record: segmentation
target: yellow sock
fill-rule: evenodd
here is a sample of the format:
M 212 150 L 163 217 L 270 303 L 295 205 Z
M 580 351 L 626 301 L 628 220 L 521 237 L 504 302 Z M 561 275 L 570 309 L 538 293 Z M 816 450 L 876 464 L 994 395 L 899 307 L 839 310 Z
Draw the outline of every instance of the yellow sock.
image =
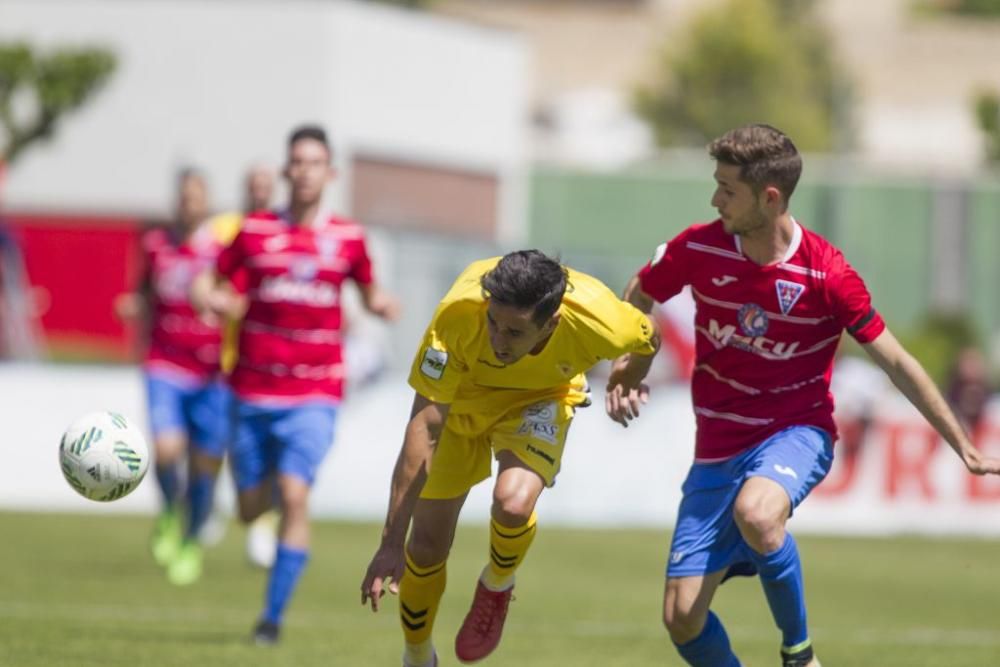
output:
M 526 524 L 515 528 L 511 528 L 498 524 L 495 520 L 491 520 L 490 543 L 490 560 L 482 575 L 482 580 L 488 589 L 498 591 L 505 590 L 512 585 L 514 573 L 523 560 L 536 534 L 537 516 L 533 511 Z
M 430 642 L 433 624 L 446 584 L 446 562 L 427 567 L 416 566 L 407 550 L 406 555 L 406 570 L 399 586 L 399 602 L 400 618 L 407 650 L 420 653 L 430 650 L 432 655 L 433 649 Z M 413 655 L 413 663 L 421 664 L 415 661 L 419 656 Z

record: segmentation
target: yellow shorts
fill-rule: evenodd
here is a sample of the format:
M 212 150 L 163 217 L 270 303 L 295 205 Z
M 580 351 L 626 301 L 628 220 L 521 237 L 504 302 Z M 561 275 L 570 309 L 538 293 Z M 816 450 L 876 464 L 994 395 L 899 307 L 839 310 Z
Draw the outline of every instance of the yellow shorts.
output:
M 570 400 L 566 397 L 540 401 L 535 397 L 532 402 L 515 406 L 498 416 L 474 414 L 449 414 L 433 457 L 428 477 L 421 493 L 421 499 L 449 499 L 461 496 L 477 484 L 491 475 L 491 455 L 504 450 L 512 452 L 527 466 L 539 474 L 548 486 L 552 486 L 559 469 L 567 432 L 580 400 Z

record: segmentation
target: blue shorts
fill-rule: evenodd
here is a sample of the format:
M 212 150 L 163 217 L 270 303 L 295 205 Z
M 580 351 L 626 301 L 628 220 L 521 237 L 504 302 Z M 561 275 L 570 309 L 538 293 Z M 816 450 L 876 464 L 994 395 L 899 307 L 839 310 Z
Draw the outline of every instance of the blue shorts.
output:
M 165 374 L 146 371 L 145 376 L 150 424 L 154 439 L 166 433 L 180 433 L 186 436 L 190 445 L 206 455 L 217 458 L 223 458 L 231 433 L 231 394 L 229 389 L 221 380 L 193 383 Z
M 237 399 L 235 403 L 236 418 L 235 433 L 231 449 L 231 468 L 238 490 L 242 491 L 257 486 L 273 473 L 291 474 L 312 485 L 319 466 L 333 444 L 336 407 L 327 403 L 311 403 L 290 407 L 277 407 L 244 401 Z
M 682 496 L 667 566 L 667 577 L 700 576 L 732 567 L 729 574 L 755 574 L 747 553 L 747 546 L 733 518 L 733 506 L 743 483 L 750 477 L 765 477 L 779 483 L 788 494 L 793 511 L 828 473 L 833 461 L 833 444 L 830 435 L 821 429 L 809 426 L 794 426 L 775 434 L 757 446 L 733 458 L 717 463 L 694 464 L 682 487 Z

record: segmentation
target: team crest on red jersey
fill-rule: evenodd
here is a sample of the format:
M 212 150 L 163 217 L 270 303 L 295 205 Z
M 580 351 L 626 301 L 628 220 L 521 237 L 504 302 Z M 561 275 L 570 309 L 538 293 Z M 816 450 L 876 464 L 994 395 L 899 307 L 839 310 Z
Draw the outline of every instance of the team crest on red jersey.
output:
M 741 307 L 738 313 L 738 321 L 741 329 L 746 336 L 753 337 L 761 336 L 767 331 L 769 324 L 767 315 L 763 308 L 754 303 L 747 303 Z
M 319 265 L 314 259 L 306 257 L 299 257 L 294 260 L 289 268 L 289 271 L 294 279 L 300 282 L 307 282 L 315 279 L 319 271 Z
M 778 279 L 775 284 L 780 309 L 783 315 L 787 315 L 797 302 L 805 290 L 805 286 L 801 284 L 789 281 Z
M 339 248 L 339 240 L 330 236 L 322 236 L 316 239 L 316 244 L 318 253 L 322 260 L 326 262 L 333 260 Z

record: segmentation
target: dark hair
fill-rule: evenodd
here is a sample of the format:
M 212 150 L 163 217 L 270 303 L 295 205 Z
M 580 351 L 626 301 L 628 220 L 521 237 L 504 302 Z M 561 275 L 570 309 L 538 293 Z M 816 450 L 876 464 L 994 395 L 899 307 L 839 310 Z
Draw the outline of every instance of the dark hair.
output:
M 181 187 L 187 180 L 195 180 L 200 181 L 202 185 L 207 187 L 207 179 L 203 171 L 196 167 L 192 166 L 182 166 L 176 171 L 175 180 L 177 187 Z
M 710 143 L 708 149 L 712 158 L 721 163 L 740 166 L 740 177 L 757 193 L 770 184 L 777 187 L 787 203 L 795 189 L 802 171 L 802 161 L 797 149 L 791 139 L 779 130 L 767 124 L 751 124 L 731 130 Z
M 567 286 L 567 271 L 558 261 L 547 256 L 539 250 L 520 250 L 505 255 L 493 269 L 481 277 L 481 284 L 490 299 L 502 304 L 523 310 L 533 310 L 532 319 L 539 328 L 558 310 Z
M 291 149 L 294 144 L 301 140 L 308 139 L 320 142 L 327 150 L 327 152 L 332 154 L 332 150 L 325 131 L 320 125 L 306 124 L 297 127 L 290 133 L 288 141 L 288 148 Z

